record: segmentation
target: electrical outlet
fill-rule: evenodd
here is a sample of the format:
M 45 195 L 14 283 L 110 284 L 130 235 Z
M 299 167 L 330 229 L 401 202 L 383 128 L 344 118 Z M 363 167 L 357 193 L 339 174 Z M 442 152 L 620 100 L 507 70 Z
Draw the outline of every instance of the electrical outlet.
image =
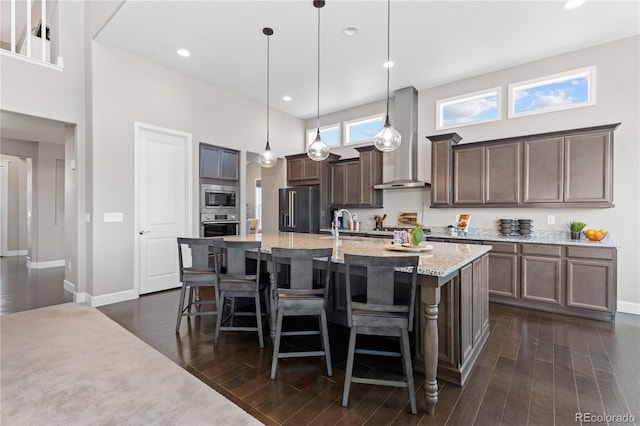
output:
M 555 216 L 553 215 L 548 215 L 547 218 L 547 224 L 555 224 Z

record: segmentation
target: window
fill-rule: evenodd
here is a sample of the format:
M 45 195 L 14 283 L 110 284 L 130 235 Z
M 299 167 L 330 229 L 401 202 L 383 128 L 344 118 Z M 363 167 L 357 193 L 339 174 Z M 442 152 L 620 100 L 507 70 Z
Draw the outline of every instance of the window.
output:
M 443 129 L 470 125 L 499 120 L 501 119 L 501 87 L 491 89 L 467 94 L 455 97 L 443 99 L 436 101 L 436 129 Z
M 507 115 L 511 118 L 587 106 L 595 104 L 595 90 L 596 66 L 585 68 L 512 84 L 509 85 L 509 111 Z
M 332 147 L 336 147 L 340 146 L 340 124 L 333 124 L 326 126 L 320 127 L 320 135 L 322 140 L 327 146 Z M 313 142 L 316 138 L 317 128 L 307 130 L 307 146 Z
M 344 123 L 345 129 L 345 145 L 363 143 L 372 141 L 376 135 L 383 128 L 385 116 L 384 114 L 380 114 L 355 120 L 348 121 Z

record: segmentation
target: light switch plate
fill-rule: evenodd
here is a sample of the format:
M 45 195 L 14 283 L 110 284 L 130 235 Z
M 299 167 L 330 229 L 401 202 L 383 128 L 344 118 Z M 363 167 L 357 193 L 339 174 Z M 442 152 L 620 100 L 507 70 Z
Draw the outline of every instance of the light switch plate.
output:
M 555 224 L 555 216 L 553 215 L 548 215 L 547 218 L 547 224 Z
M 104 222 L 123 222 L 124 218 L 122 212 L 105 212 L 104 215 Z

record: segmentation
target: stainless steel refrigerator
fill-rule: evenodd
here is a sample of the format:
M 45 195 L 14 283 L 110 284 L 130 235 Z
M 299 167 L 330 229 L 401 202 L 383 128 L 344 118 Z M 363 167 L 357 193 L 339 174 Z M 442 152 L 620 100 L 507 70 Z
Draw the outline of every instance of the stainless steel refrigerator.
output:
M 319 186 L 315 185 L 313 186 L 306 186 L 283 188 L 279 188 L 279 230 L 287 232 L 318 233 L 319 229 L 320 201 L 320 195 Z

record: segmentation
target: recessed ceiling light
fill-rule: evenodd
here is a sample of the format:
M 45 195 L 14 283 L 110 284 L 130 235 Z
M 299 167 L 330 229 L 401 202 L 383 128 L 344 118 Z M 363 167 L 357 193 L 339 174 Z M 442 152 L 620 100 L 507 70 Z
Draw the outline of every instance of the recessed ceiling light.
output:
M 183 57 L 188 57 L 190 56 L 190 52 L 188 50 L 184 49 L 178 49 L 177 52 L 177 54 Z
M 394 66 L 394 62 L 392 61 L 386 61 L 383 63 L 383 67 L 388 68 L 390 68 Z
M 287 102 L 288 102 L 292 100 L 292 97 L 287 95 L 285 97 L 284 95 L 282 99 Z
M 582 5 L 583 4 L 585 0 L 569 0 L 564 4 L 563 9 L 567 10 L 574 9 Z
M 344 35 L 350 37 L 356 36 L 359 33 L 359 29 L 355 27 L 346 27 L 343 31 Z

